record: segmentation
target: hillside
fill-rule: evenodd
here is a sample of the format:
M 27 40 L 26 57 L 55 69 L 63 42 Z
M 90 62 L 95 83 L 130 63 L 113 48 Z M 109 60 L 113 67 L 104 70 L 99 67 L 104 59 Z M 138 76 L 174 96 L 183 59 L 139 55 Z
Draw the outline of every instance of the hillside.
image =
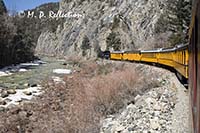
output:
M 21 17 L 17 14 L 8 15 L 7 10 L 3 1 L 1 0 L 0 3 L 0 56 L 0 68 L 8 65 L 21 63 L 22 62 L 27 62 L 35 59 L 34 52 L 38 38 L 42 32 L 47 31 L 45 30 L 51 31 L 53 32 L 57 27 L 60 21 L 43 19 L 33 18 L 28 18 L 27 16 Z M 44 12 L 48 12 L 50 8 L 52 11 L 56 11 L 60 8 L 58 3 L 48 3 L 40 6 L 32 10 L 29 10 L 25 11 L 25 14 L 28 15 L 28 12 L 36 12 L 40 10 Z
M 0 68 L 5 66 L 22 62 L 29 61 L 34 59 L 34 50 L 33 45 L 30 39 L 26 33 L 22 32 L 22 30 L 16 24 L 16 17 L 8 15 L 7 10 L 3 1 L 1 0 L 0 3 L 1 3 L 0 6 L 1 13 L 0 14 Z
M 45 14 L 46 14 L 50 11 L 49 10 L 56 12 L 59 10 L 59 3 L 45 3 L 47 4 L 43 4 L 33 9 L 24 11 L 25 12 L 25 16 L 22 18 L 17 18 L 16 25 L 31 37 L 34 44 L 35 45 L 36 45 L 38 38 L 41 33 L 46 31 L 46 30 L 54 32 L 57 27 L 57 26 L 59 23 L 59 21 L 54 20 L 45 18 L 41 19 L 37 17 L 38 18 L 32 17 L 28 17 L 28 12 L 30 13 L 34 12 L 35 14 L 33 15 L 38 16 L 39 16 L 41 10 Z
M 187 0 L 169 0 L 165 1 L 159 0 L 154 1 L 142 0 L 101 0 L 96 1 L 80 0 L 75 1 L 63 0 L 60 3 L 60 10 L 66 13 L 72 12 L 83 16 L 79 18 L 66 18 L 63 24 L 59 24 L 56 30 L 53 32 L 49 30 L 42 33 L 38 40 L 36 51 L 38 54 L 59 55 L 63 56 L 64 55 L 68 56 L 72 55 L 76 55 L 89 57 L 93 57 L 97 56 L 98 52 L 102 50 L 123 50 L 144 49 L 148 49 L 173 46 L 180 43 L 187 43 L 187 39 L 186 37 L 190 18 L 191 2 Z

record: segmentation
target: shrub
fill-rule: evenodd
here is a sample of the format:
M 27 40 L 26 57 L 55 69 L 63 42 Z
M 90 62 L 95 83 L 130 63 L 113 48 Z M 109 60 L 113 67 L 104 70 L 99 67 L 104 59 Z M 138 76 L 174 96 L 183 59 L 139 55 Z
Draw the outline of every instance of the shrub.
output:
M 107 50 L 109 50 L 109 48 L 113 48 L 115 51 L 119 51 L 121 47 L 121 40 L 118 36 L 117 38 L 117 34 L 115 32 L 111 32 L 107 38 L 106 39 L 107 46 Z
M 88 37 L 86 36 L 84 36 L 81 47 L 82 51 L 83 49 L 82 55 L 85 56 L 86 55 L 86 51 L 91 48 L 90 43 L 90 41 Z

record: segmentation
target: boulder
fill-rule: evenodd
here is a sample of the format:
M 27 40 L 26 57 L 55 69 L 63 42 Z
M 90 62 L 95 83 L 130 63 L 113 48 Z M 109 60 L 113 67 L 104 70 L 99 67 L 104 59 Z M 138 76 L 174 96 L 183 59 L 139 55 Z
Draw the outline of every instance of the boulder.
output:
M 29 83 L 25 83 L 24 85 L 25 87 L 29 87 L 31 85 Z
M 6 91 L 8 92 L 6 93 L 11 94 L 16 94 L 16 90 L 12 89 L 10 89 Z
M 6 104 L 11 103 L 9 102 L 13 101 L 7 98 L 4 100 L 6 103 Z
M 152 119 L 154 120 L 150 120 L 150 126 L 153 130 L 157 130 L 160 129 L 161 126 L 160 125 L 158 121 L 159 120 Z
M 4 98 L 9 96 L 8 92 L 4 90 L 1 94 L 1 97 Z
M 64 63 L 61 64 L 65 66 L 68 64 L 64 62 Z
M 155 104 L 157 102 L 154 98 L 148 97 L 150 98 L 145 99 L 145 102 L 150 105 L 151 104 Z
M 5 108 L 4 107 L 0 107 L 0 112 L 4 112 L 5 110 Z
M 37 87 L 39 85 L 35 84 L 32 84 L 31 87 Z
M 28 91 L 27 91 L 22 92 L 26 95 L 30 96 L 31 94 L 32 96 L 32 92 Z
M 157 104 L 155 104 L 153 108 L 154 108 L 155 111 L 161 111 L 162 109 L 161 104 L 160 106 L 157 102 Z
M 0 105 L 6 105 L 6 101 L 1 98 L 0 99 Z
M 121 125 L 117 127 L 116 127 L 115 131 L 116 129 L 116 132 L 120 132 L 124 130 L 125 128 L 125 127 Z

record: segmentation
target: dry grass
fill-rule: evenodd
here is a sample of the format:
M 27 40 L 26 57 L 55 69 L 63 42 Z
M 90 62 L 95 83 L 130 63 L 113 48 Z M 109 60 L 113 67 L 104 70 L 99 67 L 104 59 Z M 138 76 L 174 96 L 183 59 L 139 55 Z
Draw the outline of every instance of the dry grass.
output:
M 114 64 L 115 65 L 109 63 L 101 64 L 94 62 L 82 62 L 81 71 L 76 73 L 71 76 L 65 77 L 66 85 L 59 84 L 55 84 L 51 82 L 46 83 L 45 91 L 46 93 L 31 103 L 25 105 L 8 111 L 0 114 L 1 119 L 0 126 L 0 132 L 16 132 L 57 133 L 73 133 L 77 132 L 84 133 L 94 133 L 99 132 L 100 126 L 100 120 L 107 115 L 119 112 L 125 105 L 130 103 L 130 102 L 134 103 L 134 96 L 149 88 L 158 86 L 157 82 L 144 79 L 150 79 L 147 77 L 141 77 L 135 70 L 131 65 L 123 64 L 124 63 Z

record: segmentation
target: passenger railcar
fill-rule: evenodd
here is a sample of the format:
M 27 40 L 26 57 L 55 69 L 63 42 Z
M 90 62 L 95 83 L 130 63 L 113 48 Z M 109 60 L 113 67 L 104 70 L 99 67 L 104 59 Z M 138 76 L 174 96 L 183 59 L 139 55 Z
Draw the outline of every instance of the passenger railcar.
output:
M 125 51 L 123 54 L 123 60 L 132 61 L 137 62 L 141 60 L 141 55 L 140 51 Z
M 166 49 L 150 50 L 137 51 L 121 52 L 110 52 L 110 59 L 113 60 L 122 60 L 139 62 L 143 62 L 150 63 L 159 64 L 173 68 L 177 71 L 178 75 L 181 75 L 181 78 L 183 78 L 187 79 L 188 77 L 188 45 L 180 45 L 175 47 Z

